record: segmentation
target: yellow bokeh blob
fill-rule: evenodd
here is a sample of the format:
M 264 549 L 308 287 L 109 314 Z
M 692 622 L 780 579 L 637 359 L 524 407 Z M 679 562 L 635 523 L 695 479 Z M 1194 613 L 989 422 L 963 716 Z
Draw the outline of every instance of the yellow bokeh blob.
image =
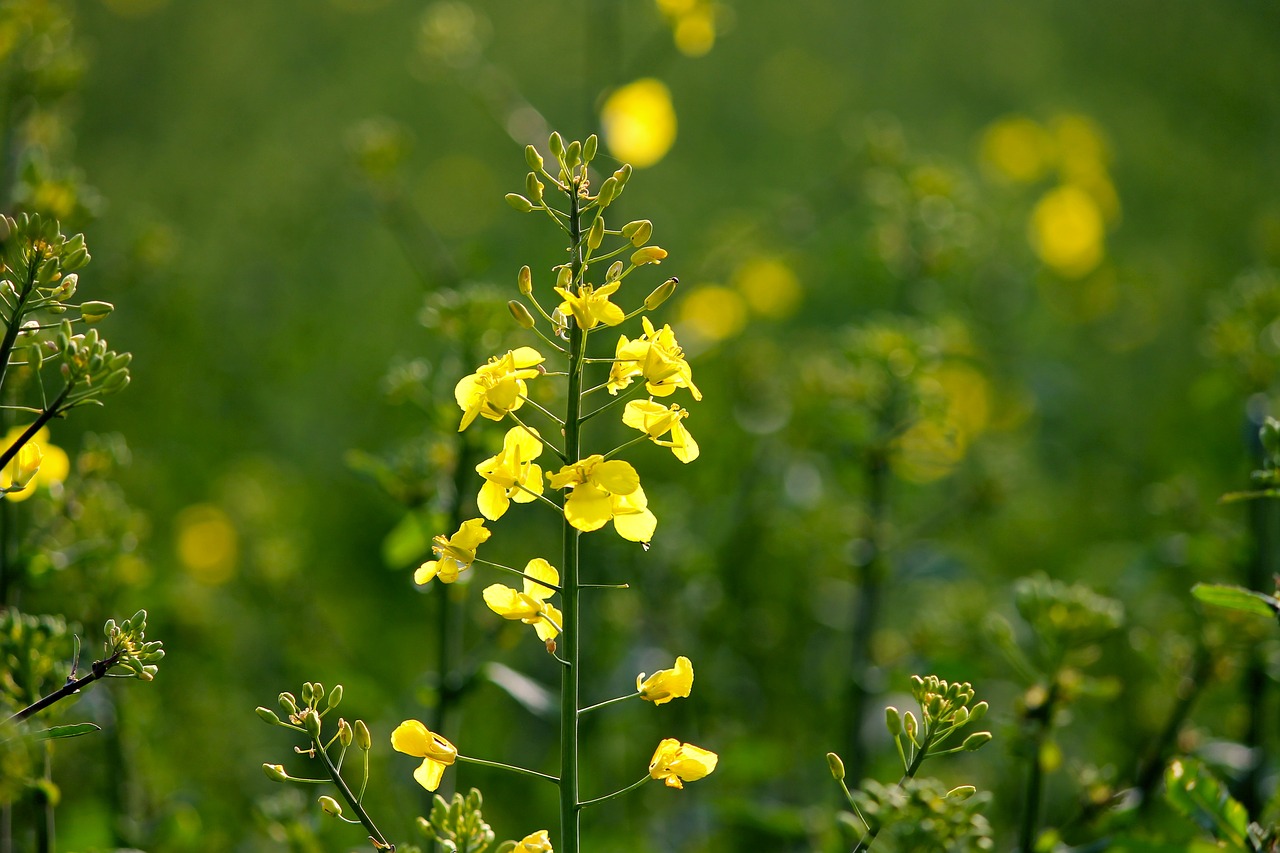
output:
M 1104 220 L 1102 212 L 1091 194 L 1078 186 L 1064 185 L 1048 192 L 1034 205 L 1029 224 L 1029 241 L 1040 260 L 1065 278 L 1081 278 L 1099 266 L 1104 256 Z
M 1091 173 L 1106 169 L 1110 156 L 1103 132 L 1094 120 L 1081 114 L 1064 114 L 1054 117 L 1049 125 L 1057 148 L 1063 174 L 1069 178 L 1078 173 Z
M 783 319 L 794 314 L 802 298 L 802 289 L 798 278 L 791 268 L 778 258 L 762 256 L 746 260 L 733 275 L 733 284 L 741 292 L 752 311 L 761 316 L 772 319 Z
M 222 509 L 210 504 L 198 504 L 185 508 L 176 518 L 176 550 L 180 563 L 192 578 L 201 583 L 212 586 L 220 585 L 230 580 L 235 575 L 238 551 L 238 536 L 232 521 Z
M 708 5 L 684 15 L 675 22 L 673 34 L 675 44 L 678 50 L 685 55 L 694 58 L 706 55 L 714 47 L 716 32 L 714 12 Z
M 985 431 L 991 419 L 991 390 L 989 381 L 979 370 L 965 363 L 952 361 L 943 365 L 933 373 L 945 399 L 946 412 L 945 421 L 953 425 L 958 431 L 961 445 L 967 445 Z
M 946 477 L 964 457 L 966 448 L 957 428 L 952 424 L 937 420 L 929 419 L 917 422 L 905 431 L 894 441 L 890 463 L 895 474 L 903 480 L 916 483 L 929 483 Z
M 605 143 L 614 157 L 637 168 L 644 168 L 656 164 L 668 153 L 676 138 L 677 120 L 669 89 L 665 84 L 655 78 L 644 78 L 616 89 L 608 96 L 601 110 L 601 122 Z
M 1030 183 L 1038 180 L 1046 174 L 1054 158 L 1054 141 L 1050 134 L 1037 122 L 1024 116 L 1010 116 L 999 120 L 990 125 L 984 133 L 980 145 L 980 155 L 984 163 L 1001 177 L 1020 183 Z
M 719 285 L 705 285 L 691 292 L 682 302 L 680 312 L 680 323 L 702 338 L 713 341 L 720 341 L 738 335 L 747 323 L 747 310 L 743 299 L 735 290 Z
M 50 434 L 47 427 L 42 427 L 25 446 L 37 446 L 42 454 L 39 470 L 25 489 L 5 494 L 5 499 L 16 502 L 25 500 L 33 495 L 36 488 L 42 486 L 47 487 L 64 482 L 70 472 L 70 461 L 66 451 L 50 443 Z M 12 485 L 18 469 L 19 460 L 16 455 L 0 474 L 0 487 L 6 488 Z M 0 447 L 0 451 L 6 450 L 25 433 L 27 426 L 10 428 Z

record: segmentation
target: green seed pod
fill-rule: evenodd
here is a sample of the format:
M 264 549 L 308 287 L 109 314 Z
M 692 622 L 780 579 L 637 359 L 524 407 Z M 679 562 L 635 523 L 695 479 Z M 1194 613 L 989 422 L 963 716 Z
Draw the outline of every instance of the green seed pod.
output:
M 114 306 L 110 303 L 99 301 L 89 301 L 80 305 L 81 315 L 82 319 L 89 324 L 97 323 L 106 317 L 114 310 Z
M 350 747 L 353 741 L 354 733 L 351 725 L 344 719 L 339 718 L 338 727 L 338 738 L 341 745 L 345 748 Z
M 522 328 L 529 329 L 533 328 L 535 324 L 534 318 L 527 308 L 521 303 L 515 300 L 509 300 L 508 305 L 509 311 L 515 320 Z
M 886 722 L 887 729 L 891 737 L 897 737 L 903 730 L 901 716 L 897 708 L 892 706 L 887 706 L 885 710 Z
M 319 805 L 324 812 L 332 816 L 339 817 L 342 815 L 342 807 L 335 799 L 330 796 L 325 795 L 318 798 Z
M 273 764 L 268 764 L 264 763 L 262 766 L 266 776 L 273 781 L 282 782 L 290 781 L 290 777 L 284 770 L 283 765 Z
M 947 792 L 945 796 L 948 799 L 954 799 L 960 801 L 967 800 L 975 794 L 977 789 L 971 785 L 962 785 L 954 788 Z
M 652 235 L 653 229 L 651 221 L 647 220 L 636 220 L 628 223 L 621 229 L 623 236 L 627 237 L 633 245 L 639 247 L 645 245 Z
M 530 169 L 534 171 L 540 171 L 544 165 L 544 160 L 534 146 L 531 144 L 526 146 L 525 151 L 525 156 L 526 162 Z
M 846 773 L 844 765 L 840 757 L 835 752 L 829 752 L 826 756 L 830 770 L 835 780 L 842 781 L 845 777 Z
M 511 207 L 520 212 L 529 212 L 533 210 L 533 204 L 528 199 L 521 195 L 516 193 L 507 193 L 505 199 Z
M 280 722 L 279 716 L 273 711 L 265 707 L 259 706 L 255 710 L 258 716 L 265 722 L 272 724 L 279 724 Z
M 966 751 L 975 751 L 991 741 L 993 737 L 990 732 L 978 732 L 968 736 L 962 744 L 962 748 Z
M 582 154 L 583 162 L 589 164 L 595 158 L 598 148 L 598 138 L 595 134 L 591 134 L 586 140 L 582 148 Z
M 644 305 L 645 309 L 651 311 L 655 310 L 672 296 L 676 289 L 679 280 L 673 276 L 665 281 L 651 292 L 644 301 Z
M 363 751 L 369 751 L 372 745 L 371 736 L 368 728 L 363 720 L 357 720 L 354 726 L 354 742 L 357 748 Z
M 605 230 L 605 223 L 603 217 L 597 216 L 590 229 L 587 236 L 587 245 L 589 249 L 593 251 L 599 248 L 603 241 Z

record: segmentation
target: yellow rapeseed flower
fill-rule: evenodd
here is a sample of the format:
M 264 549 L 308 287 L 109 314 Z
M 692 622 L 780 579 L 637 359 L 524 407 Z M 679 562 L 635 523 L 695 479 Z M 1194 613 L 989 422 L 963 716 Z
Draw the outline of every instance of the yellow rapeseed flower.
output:
M 0 473 L 0 488 L 7 489 L 16 485 L 21 486 L 21 490 L 4 493 L 4 499 L 19 502 L 27 499 L 41 486 L 48 487 L 65 481 L 70 472 L 70 460 L 65 451 L 50 442 L 50 435 L 47 427 L 41 427 Z M 0 451 L 9 448 L 25 433 L 27 426 L 11 428 L 0 445 Z
M 553 853 L 553 849 L 549 838 L 549 834 L 547 830 L 540 830 L 536 832 L 528 835 L 520 841 L 514 849 L 516 853 Z
M 611 368 L 607 389 L 613 395 L 629 386 L 636 376 L 644 377 L 650 395 L 661 397 L 672 395 L 676 388 L 688 388 L 695 400 L 702 400 L 702 394 L 693 383 L 690 368 L 670 326 L 666 325 L 657 331 L 647 317 L 642 317 L 642 323 L 646 334 L 634 340 L 621 336 L 615 352 L 615 362 Z
M 458 431 L 464 431 L 479 415 L 496 422 L 521 407 L 527 392 L 526 380 L 539 375 L 544 357 L 531 347 L 520 347 L 500 357 L 494 356 L 484 365 L 458 382 L 455 388 L 455 399 L 464 413 Z
M 674 455 L 684 463 L 692 462 L 699 454 L 699 447 L 682 422 L 690 412 L 673 403 L 669 408 L 650 399 L 629 401 L 624 410 L 623 419 L 624 424 L 646 433 L 655 444 L 671 448 Z M 665 440 L 661 437 L 669 433 L 671 438 Z
M 544 581 L 548 584 L 559 584 L 558 571 L 542 558 L 535 558 L 527 563 L 524 572 L 528 577 L 523 582 L 523 593 L 501 584 L 490 585 L 483 592 L 483 598 L 492 611 L 509 620 L 519 620 L 534 627 L 539 638 L 544 641 L 553 640 L 558 634 L 563 622 L 561 612 L 545 600 L 555 593 L 555 589 L 536 581 Z
M 620 283 L 615 281 L 602 286 L 597 289 L 589 284 L 581 284 L 576 295 L 567 288 L 557 287 L 553 289 L 564 298 L 558 309 L 565 315 L 572 314 L 580 329 L 594 329 L 600 322 L 613 327 L 623 322 L 625 315 L 621 308 L 609 301 L 609 296 L 619 289 Z
M 679 789 L 683 787 L 683 782 L 692 782 L 703 778 L 713 772 L 718 762 L 718 757 L 715 753 L 669 737 L 661 741 L 651 760 L 649 771 L 651 778 L 662 781 L 668 786 Z
M 687 698 L 690 694 L 694 676 L 691 662 L 687 657 L 678 656 L 673 669 L 661 670 L 646 678 L 644 672 L 637 676 L 637 689 L 642 699 L 660 705 L 668 702 L 674 698 Z
M 405 754 L 423 759 L 422 763 L 414 772 L 414 779 L 428 791 L 434 791 L 438 788 L 445 768 L 455 762 L 457 755 L 457 748 L 441 735 L 431 732 L 422 722 L 415 720 L 405 720 L 391 734 L 391 742 L 394 749 Z
M 676 138 L 677 122 L 670 91 L 664 83 L 654 78 L 644 78 L 623 86 L 613 91 L 604 102 L 601 112 L 601 122 L 605 142 L 614 157 L 637 168 L 649 167 L 660 161 L 672 147 Z
M 620 536 L 631 541 L 649 542 L 656 527 L 656 519 L 647 508 L 647 500 L 634 467 L 622 460 L 605 460 L 601 454 L 595 454 L 562 469 L 549 477 L 551 488 L 571 489 L 566 498 L 564 508 L 565 517 L 573 527 L 583 531 L 595 531 L 611 520 Z
M 469 568 L 475 559 L 478 546 L 490 538 L 492 532 L 484 527 L 484 519 L 470 519 L 462 523 L 458 531 L 451 537 L 437 535 L 433 540 L 433 549 L 437 556 L 436 560 L 425 562 L 415 571 L 414 580 L 416 584 L 423 585 L 437 577 L 445 584 L 456 582 L 461 572 Z
M 525 503 L 535 500 L 544 490 L 542 468 L 533 462 L 542 452 L 543 446 L 536 431 L 520 426 L 510 429 L 504 438 L 503 449 L 497 454 L 476 465 L 476 470 L 486 480 L 477 497 L 477 505 L 483 515 L 490 520 L 497 520 L 507 511 L 510 501 Z

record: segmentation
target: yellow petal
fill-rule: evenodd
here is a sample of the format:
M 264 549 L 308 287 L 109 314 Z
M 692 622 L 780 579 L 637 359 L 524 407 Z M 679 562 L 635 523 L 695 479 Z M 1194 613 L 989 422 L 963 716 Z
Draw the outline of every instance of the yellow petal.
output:
M 501 486 L 491 481 L 486 481 L 479 491 L 477 498 L 477 506 L 486 519 L 496 520 L 502 517 L 508 509 L 510 502 L 505 489 Z
M 633 466 L 629 463 L 622 460 L 610 460 L 599 463 L 591 470 L 590 479 L 593 483 L 612 494 L 621 495 L 632 494 L 639 486 L 639 477 Z
M 391 733 L 391 742 L 394 749 L 402 753 L 416 757 L 423 757 L 427 754 L 431 739 L 431 733 L 424 724 L 416 720 L 405 720 Z
M 437 575 L 438 567 L 438 561 L 430 561 L 422 564 L 414 573 L 414 582 L 418 585 L 424 585 L 428 583 Z
M 559 583 L 558 571 L 544 558 L 534 558 L 527 563 L 524 572 L 529 577 L 555 585 Z M 534 580 L 524 579 L 524 591 L 526 595 L 535 600 L 542 601 L 554 594 L 555 590 Z
M 414 771 L 413 775 L 415 780 L 428 791 L 435 791 L 439 787 L 445 767 L 442 763 L 428 758 Z
M 564 509 L 565 517 L 575 529 L 588 532 L 602 528 L 612 517 L 612 501 L 609 493 L 590 484 L 583 484 L 575 487 L 566 500 Z

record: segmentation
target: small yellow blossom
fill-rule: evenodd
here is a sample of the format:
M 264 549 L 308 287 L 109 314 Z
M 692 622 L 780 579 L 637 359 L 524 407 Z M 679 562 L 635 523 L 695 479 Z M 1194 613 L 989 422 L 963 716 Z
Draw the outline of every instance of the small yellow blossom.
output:
M 4 493 L 4 499 L 16 502 L 25 500 L 35 493 L 35 487 L 50 486 L 63 482 L 70 473 L 70 461 L 65 451 L 50 443 L 49 429 L 43 426 L 15 455 L 0 473 L 0 488 L 7 489 L 18 485 L 20 490 Z M 10 429 L 0 445 L 0 451 L 8 449 L 25 433 L 27 426 Z
M 661 397 L 672 395 L 676 388 L 688 388 L 695 400 L 702 400 L 702 394 L 693 383 L 690 368 L 670 326 L 666 325 L 658 331 L 645 316 L 642 320 L 645 333 L 641 338 L 630 340 L 625 336 L 621 336 L 615 352 L 615 362 L 612 366 L 607 386 L 610 393 L 615 394 L 629 386 L 634 377 L 642 376 L 651 395 Z
M 551 488 L 570 489 L 564 505 L 565 516 L 572 526 L 583 531 L 595 531 L 611 520 L 620 536 L 631 541 L 649 542 L 656 527 L 656 519 L 647 508 L 647 500 L 634 467 L 622 460 L 605 460 L 602 455 L 596 454 L 562 469 L 549 477 Z
M 549 838 L 549 834 L 547 830 L 540 830 L 527 836 L 519 842 L 514 849 L 516 853 L 553 853 L 553 849 Z
M 496 520 L 506 513 L 511 501 L 526 503 L 535 500 L 544 490 L 542 468 L 533 462 L 542 452 L 543 446 L 536 431 L 516 426 L 507 432 L 501 452 L 477 464 L 476 470 L 486 481 L 478 493 L 477 504 L 482 514 L 490 520 Z
M 469 568 L 475 559 L 478 546 L 490 538 L 492 532 L 484 527 L 484 519 L 471 519 L 462 523 L 458 531 L 451 537 L 437 535 L 433 540 L 433 547 L 438 559 L 423 563 L 415 572 L 414 579 L 416 584 L 423 585 L 428 583 L 437 576 L 445 584 L 456 582 L 461 572 Z
M 558 571 L 542 558 L 535 558 L 527 563 L 524 572 L 527 576 L 521 592 L 501 584 L 490 585 L 483 592 L 483 598 L 491 610 L 506 619 L 517 620 L 533 625 L 538 636 L 544 642 L 556 638 L 562 625 L 562 616 L 559 610 L 545 600 L 556 592 L 553 588 L 537 581 L 544 581 L 548 584 L 559 584 Z
M 435 791 L 439 786 L 445 767 L 453 764 L 457 756 L 457 748 L 442 736 L 429 731 L 424 724 L 416 720 L 405 720 L 391 734 L 391 743 L 395 750 L 414 757 L 422 758 L 423 762 L 414 772 L 414 779 L 428 791 Z
M 466 429 L 478 416 L 497 421 L 521 407 L 527 394 L 526 381 L 540 374 L 539 366 L 545 358 L 532 347 L 520 347 L 500 357 L 493 357 L 476 371 L 460 380 L 455 387 L 455 399 L 464 413 L 459 428 L 460 432 Z
M 589 330 L 601 323 L 613 327 L 623 322 L 625 315 L 621 308 L 609 301 L 609 297 L 619 289 L 620 283 L 615 281 L 596 288 L 589 284 L 584 284 L 579 287 L 576 296 L 569 288 L 555 287 L 554 290 L 564 298 L 558 309 L 565 315 L 572 314 L 579 328 Z
M 692 782 L 703 778 L 713 772 L 718 762 L 718 756 L 713 752 L 671 738 L 661 741 L 651 760 L 649 771 L 651 778 L 662 781 L 669 787 L 683 788 L 683 782 Z
M 630 401 L 625 408 L 623 416 L 624 424 L 646 433 L 655 444 L 671 448 L 674 455 L 684 463 L 692 462 L 699 454 L 699 447 L 681 421 L 689 415 L 688 411 L 674 404 L 668 408 L 650 399 Z M 665 440 L 661 437 L 669 433 L 671 438 Z
M 659 705 L 669 702 L 672 698 L 687 698 L 690 694 L 694 676 L 691 662 L 687 657 L 678 656 L 673 669 L 661 670 L 646 678 L 644 672 L 637 676 L 636 685 L 641 698 Z

